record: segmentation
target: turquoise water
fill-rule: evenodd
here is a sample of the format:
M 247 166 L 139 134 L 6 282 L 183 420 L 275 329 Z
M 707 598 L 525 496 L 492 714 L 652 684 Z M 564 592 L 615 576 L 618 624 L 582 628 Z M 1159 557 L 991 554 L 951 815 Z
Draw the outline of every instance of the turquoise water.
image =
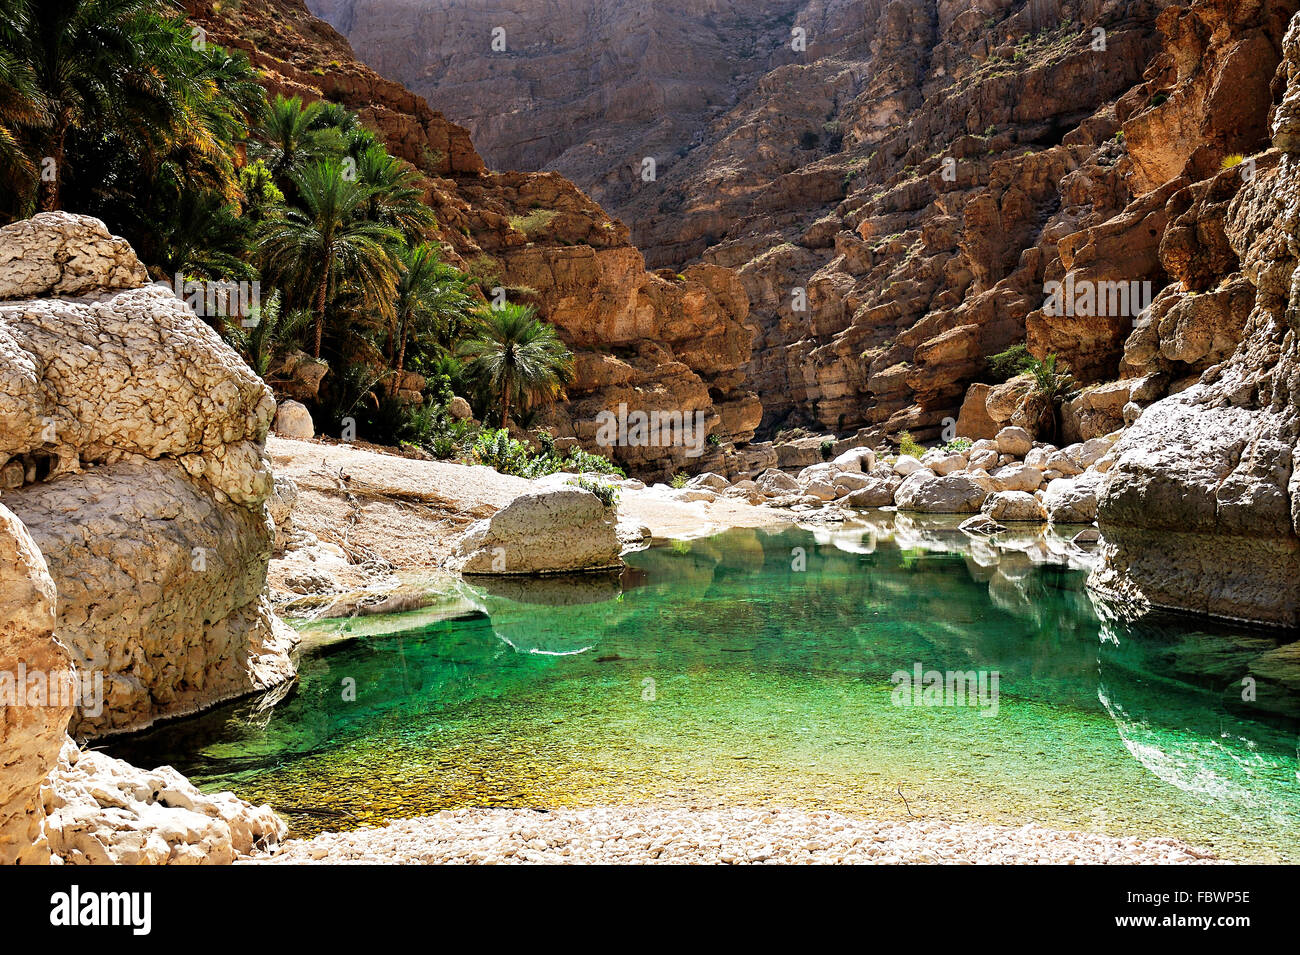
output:
M 822 807 L 880 817 L 927 816 L 1186 839 L 1231 858 L 1300 861 L 1300 780 L 1297 776 L 1297 702 L 1297 637 L 1172 617 L 1150 618 L 1137 627 L 1099 619 L 1080 568 L 1042 562 L 1051 549 L 1039 541 L 1002 554 L 947 527 L 917 527 L 901 517 L 898 523 L 814 533 L 799 529 L 740 530 L 632 555 L 621 578 L 463 587 L 454 619 L 439 620 L 436 611 L 310 625 L 311 632 L 352 636 L 304 654 L 299 687 L 286 697 L 242 702 L 111 744 L 110 751 L 144 765 L 171 763 L 206 789 L 226 788 L 283 812 L 299 835 L 465 806 L 551 806 L 640 801 L 694 805 L 728 803 Z M 900 700 L 891 676 L 920 669 L 985 675 L 985 697 Z M 1254 700 L 1241 699 L 1246 676 L 1256 679 Z

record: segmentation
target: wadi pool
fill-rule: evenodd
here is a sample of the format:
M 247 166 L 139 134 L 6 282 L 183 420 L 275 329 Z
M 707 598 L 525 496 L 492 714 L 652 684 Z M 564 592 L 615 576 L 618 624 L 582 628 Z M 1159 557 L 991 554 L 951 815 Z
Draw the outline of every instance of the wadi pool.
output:
M 238 703 L 108 744 L 108 751 L 145 767 L 169 762 L 207 790 L 225 789 L 283 812 L 297 836 L 468 806 L 545 807 L 635 802 L 798 806 L 891 818 L 918 816 L 1184 839 L 1234 859 L 1300 862 L 1300 778 L 1297 774 L 1298 636 L 1158 614 L 1129 625 L 1097 612 L 1076 550 L 1062 540 L 999 551 L 948 526 L 923 526 L 887 515 L 874 524 L 815 531 L 792 527 L 737 531 L 633 554 L 622 577 L 465 585 L 453 619 L 426 612 L 310 625 L 350 636 L 303 654 L 300 683 L 291 693 Z M 891 676 L 920 670 L 984 677 L 985 697 L 903 700 Z

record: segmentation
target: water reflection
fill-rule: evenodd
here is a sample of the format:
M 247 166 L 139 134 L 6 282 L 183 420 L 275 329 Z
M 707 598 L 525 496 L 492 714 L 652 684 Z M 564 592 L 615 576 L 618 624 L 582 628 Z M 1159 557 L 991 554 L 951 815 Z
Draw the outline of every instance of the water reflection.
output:
M 301 685 L 284 700 L 234 705 L 109 745 L 138 764 L 171 763 L 207 784 L 291 807 L 314 801 L 380 818 L 454 806 L 683 798 L 770 799 L 875 812 L 890 810 L 898 777 L 930 796 L 932 811 L 1086 827 L 1099 806 L 1119 825 L 1231 844 L 1250 826 L 1258 846 L 1300 853 L 1296 762 L 1300 646 L 1292 635 L 1213 625 L 1163 614 L 1125 620 L 1093 601 L 1083 586 L 1093 551 L 1037 528 L 987 539 L 964 534 L 953 520 L 886 514 L 836 527 L 747 529 L 636 553 L 624 576 L 479 580 L 461 584 L 433 610 L 332 624 L 331 639 L 303 657 Z M 890 705 L 889 676 L 918 662 L 939 670 L 997 669 L 1003 700 L 993 720 L 958 711 L 905 711 Z M 654 706 L 641 697 L 647 676 L 660 687 Z

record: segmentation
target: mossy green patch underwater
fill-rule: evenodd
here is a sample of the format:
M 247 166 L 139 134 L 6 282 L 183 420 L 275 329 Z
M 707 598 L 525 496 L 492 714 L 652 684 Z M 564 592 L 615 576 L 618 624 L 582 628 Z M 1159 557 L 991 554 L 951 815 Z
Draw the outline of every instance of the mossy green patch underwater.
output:
M 878 817 L 922 816 L 1184 839 L 1236 859 L 1300 861 L 1300 780 L 1297 775 L 1296 647 L 1293 636 L 1213 626 L 1183 617 L 1149 617 L 1133 627 L 1098 618 L 1081 570 L 1036 563 L 1023 553 L 976 550 L 956 531 L 906 549 L 863 528 L 824 534 L 783 528 L 730 531 L 714 538 L 633 554 L 623 579 L 506 581 L 466 589 L 478 612 L 438 623 L 418 615 L 330 624 L 355 630 L 356 638 L 315 649 L 301 661 L 301 684 L 288 697 L 235 704 L 111 744 L 109 750 L 140 765 L 171 763 L 206 789 L 227 789 L 283 812 L 298 836 L 467 806 L 550 807 L 643 801 L 689 805 L 736 804 L 827 808 Z M 922 671 L 997 674 L 997 695 L 956 705 L 901 705 L 895 674 Z M 1252 668 L 1268 660 L 1267 680 Z

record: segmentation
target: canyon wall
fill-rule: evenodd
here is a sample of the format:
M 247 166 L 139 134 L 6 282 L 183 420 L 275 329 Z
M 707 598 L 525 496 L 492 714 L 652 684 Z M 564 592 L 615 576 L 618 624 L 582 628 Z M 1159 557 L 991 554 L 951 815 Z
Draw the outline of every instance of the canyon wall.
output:
M 1300 624 L 1300 481 L 1300 355 L 1296 354 L 1300 319 L 1300 29 L 1298 16 L 1285 36 L 1285 58 L 1273 87 L 1280 101 L 1271 119 L 1272 149 L 1249 164 L 1219 173 L 1194 191 L 1189 204 L 1197 211 L 1196 242 L 1180 242 L 1176 264 L 1184 274 L 1171 315 L 1199 299 L 1211 299 L 1204 313 L 1158 323 L 1157 348 L 1143 347 L 1140 354 L 1176 364 L 1188 348 L 1203 350 L 1219 328 L 1211 318 L 1227 313 L 1243 326 L 1240 346 L 1207 369 L 1190 387 L 1147 408 L 1116 446 L 1117 461 L 1099 495 L 1103 563 L 1089 581 L 1094 590 L 1128 608 L 1168 607 L 1293 627 Z M 1228 297 L 1231 309 L 1214 302 Z
M 1294 0 L 978 0 L 803 0 L 793 4 L 666 3 L 647 13 L 631 0 L 602 3 L 599 19 L 584 0 L 537 7 L 448 0 L 433 13 L 403 0 L 312 0 L 353 38 L 360 53 L 474 127 L 490 154 L 569 174 L 624 221 L 651 265 L 677 268 L 698 260 L 738 269 L 750 298 L 754 346 L 746 377 L 764 401 L 763 432 L 792 424 L 844 433 L 864 427 L 934 438 L 946 419 L 959 417 L 972 382 L 991 382 L 986 356 L 1023 341 L 1035 355 L 1059 354 L 1082 384 L 1102 391 L 1082 401 L 1075 419 L 1096 413 L 1095 430 L 1123 422 L 1119 412 L 1134 396 L 1143 404 L 1182 386 L 1233 348 L 1240 335 L 1240 284 L 1195 307 L 1216 328 L 1206 343 L 1190 336 L 1164 350 L 1180 354 L 1151 381 L 1152 329 L 1137 318 L 1149 300 L 1165 327 L 1191 322 L 1189 305 L 1167 321 L 1168 259 L 1197 238 L 1192 206 L 1205 198 L 1195 189 L 1229 157 L 1264 147 L 1271 85 Z M 1069 287 L 1134 290 L 1137 300 L 1087 313 L 1053 315 L 1044 302 L 1054 281 Z M 693 93 L 663 77 L 665 62 L 678 64 Z M 1144 356 L 1124 346 L 1135 330 L 1147 333 Z M 491 26 L 505 29 L 506 49 L 490 49 Z M 658 162 L 653 181 L 639 176 L 644 154 Z M 635 48 L 647 60 L 642 70 L 626 69 Z M 609 103 L 613 118 L 579 104 Z M 1231 197 L 1204 199 L 1212 213 Z M 559 72 L 556 57 L 583 67 Z M 700 49 L 712 53 L 711 67 L 697 62 Z M 727 96 L 712 92 L 728 73 Z
M 682 469 L 735 470 L 763 412 L 741 369 L 751 353 L 747 295 L 732 272 L 711 266 L 652 274 L 624 228 L 564 177 L 551 173 L 487 172 L 466 131 L 430 109 L 421 98 L 356 61 L 344 37 L 311 16 L 299 0 L 250 0 L 228 5 L 186 0 L 187 13 L 217 43 L 247 52 L 271 91 L 340 103 L 353 110 L 399 154 L 425 172 L 427 200 L 437 214 L 438 234 L 449 261 L 507 290 L 511 300 L 535 306 L 575 354 L 577 376 L 564 402 L 543 420 L 561 437 L 575 438 L 590 450 L 608 454 L 643 477 L 662 477 Z M 617 412 L 621 403 L 630 412 L 696 412 L 709 441 L 698 458 L 683 444 L 601 447 L 596 440 L 600 411 Z

